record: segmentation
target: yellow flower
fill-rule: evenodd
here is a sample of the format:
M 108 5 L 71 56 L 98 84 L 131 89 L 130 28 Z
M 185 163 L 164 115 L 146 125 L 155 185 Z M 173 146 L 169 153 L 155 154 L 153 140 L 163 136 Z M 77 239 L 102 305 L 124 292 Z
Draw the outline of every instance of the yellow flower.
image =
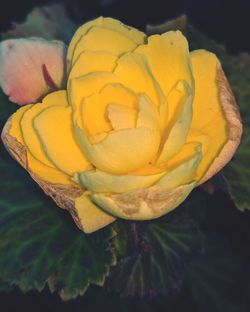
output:
M 239 143 L 242 130 L 240 119 L 236 105 L 218 60 L 215 55 L 204 50 L 189 51 L 187 40 L 180 31 L 173 31 L 158 35 L 147 36 L 134 28 L 128 27 L 113 19 L 100 17 L 81 26 L 75 34 L 68 48 L 67 57 L 67 90 L 55 91 L 46 96 L 40 104 L 28 105 L 21 108 L 12 116 L 3 133 L 3 139 L 5 144 L 43 189 L 55 199 L 59 206 L 69 209 L 79 226 L 86 232 L 91 232 L 113 221 L 117 217 L 134 220 L 145 220 L 159 217 L 171 211 L 184 201 L 193 188 L 207 180 L 224 166 L 231 158 Z

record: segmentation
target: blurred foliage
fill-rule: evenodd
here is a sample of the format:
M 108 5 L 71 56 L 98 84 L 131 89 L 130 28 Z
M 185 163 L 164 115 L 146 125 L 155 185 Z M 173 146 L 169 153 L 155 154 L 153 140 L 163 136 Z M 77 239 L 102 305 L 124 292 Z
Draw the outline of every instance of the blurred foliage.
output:
M 23 23 L 13 23 L 13 29 L 8 31 L 2 35 L 3 39 L 9 38 L 28 37 L 41 37 L 48 40 L 61 40 L 67 43 L 70 41 L 73 34 L 76 28 L 75 23 L 68 17 L 64 7 L 58 4 L 53 4 L 49 6 L 40 7 L 33 9 L 28 15 L 26 19 Z

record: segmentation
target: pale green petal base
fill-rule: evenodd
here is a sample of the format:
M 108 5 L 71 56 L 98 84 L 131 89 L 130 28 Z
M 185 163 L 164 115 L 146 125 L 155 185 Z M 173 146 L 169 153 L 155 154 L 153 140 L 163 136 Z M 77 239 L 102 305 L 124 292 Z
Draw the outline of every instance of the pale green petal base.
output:
M 152 187 L 147 189 L 143 189 L 131 192 L 120 194 L 115 194 L 111 195 L 107 194 L 91 194 L 90 197 L 95 203 L 104 209 L 111 214 L 124 219 L 133 220 L 148 220 L 157 218 L 171 211 L 183 202 L 192 190 L 196 185 L 196 183 L 192 182 L 192 183 L 175 187 L 177 188 L 168 189 L 161 187 Z

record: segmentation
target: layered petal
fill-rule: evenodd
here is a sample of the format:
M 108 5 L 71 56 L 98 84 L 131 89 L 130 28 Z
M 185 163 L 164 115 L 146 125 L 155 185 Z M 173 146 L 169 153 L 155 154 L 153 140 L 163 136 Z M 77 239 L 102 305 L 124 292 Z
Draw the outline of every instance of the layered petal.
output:
M 159 84 L 166 97 L 172 88 L 179 80 L 183 80 L 187 81 L 191 88 L 193 87 L 193 80 L 191 67 L 191 63 L 189 54 L 189 50 L 187 41 L 180 31 L 171 31 L 165 33 L 161 35 L 153 35 L 148 37 L 148 41 L 145 45 L 140 45 L 135 51 L 145 56 L 155 78 Z
M 137 94 L 142 93 L 147 94 L 155 106 L 160 106 L 162 98 L 161 91 L 157 83 L 152 74 L 144 56 L 134 52 L 132 53 L 127 53 L 120 57 L 115 68 L 114 73 L 120 80 L 123 85 L 130 89 Z
M 46 108 L 33 119 L 33 124 L 42 145 L 43 150 L 45 151 L 46 155 L 54 165 L 56 167 L 63 172 L 69 175 L 73 175 L 75 172 L 89 170 L 92 166 L 86 159 L 83 153 L 77 144 L 74 136 L 72 120 L 72 115 L 71 106 L 60 106 L 54 106 Z
M 80 107 L 78 118 L 81 122 L 80 124 L 82 128 L 83 129 L 87 132 L 89 136 L 91 136 L 104 132 L 104 133 L 109 131 L 112 130 L 112 126 L 108 117 L 107 116 L 106 112 L 107 106 L 105 102 L 101 101 L 99 93 L 93 93 L 93 94 L 83 100 Z
M 107 213 L 101 209 L 91 201 L 88 195 L 84 194 L 75 199 L 75 210 L 77 213 L 78 222 L 80 223 L 81 227 L 82 230 L 86 233 L 91 233 L 100 229 L 106 226 L 115 221 L 115 217 Z
M 197 184 L 195 180 L 195 172 L 202 158 L 200 143 L 194 142 L 187 145 L 183 151 L 182 155 L 171 162 L 169 167 L 166 171 L 151 175 L 137 176 L 132 175 L 116 176 L 104 172 L 94 171 L 80 173 L 77 177 L 81 183 L 91 191 L 90 196 L 93 201 L 108 212 L 122 218 L 134 220 L 144 220 L 158 217 L 172 210 L 180 204 Z
M 117 104 L 113 103 L 115 104 L 109 104 L 107 109 L 108 115 L 108 119 L 109 119 L 114 130 L 118 130 L 125 129 L 134 128 L 136 124 L 137 115 L 137 111 L 135 109 L 128 107 L 124 105 Z
M 63 42 L 57 41 L 49 41 L 39 38 L 31 38 L 27 39 L 13 39 L 2 41 L 0 44 L 0 85 L 4 92 L 9 96 L 10 100 L 19 104 L 35 103 L 37 101 L 44 95 L 50 92 L 54 89 L 61 88 L 65 78 L 65 58 L 66 48 Z
M 190 150 L 192 155 L 191 158 L 189 154 L 189 157 L 185 160 L 181 161 L 177 166 L 173 168 L 168 170 L 167 173 L 154 185 L 169 189 L 178 187 L 180 185 L 187 184 L 195 180 L 195 173 L 202 159 L 201 144 L 199 143 L 194 142 L 186 145 L 185 148 Z M 188 155 L 188 150 L 187 153 Z
M 215 159 L 217 158 L 221 150 L 228 140 L 229 134 L 227 121 L 222 106 L 222 99 L 220 96 L 220 86 L 218 85 L 217 76 L 218 67 L 219 63 L 215 55 L 209 52 L 202 50 L 198 50 L 191 53 L 192 64 L 196 87 L 195 90 L 195 94 L 193 104 L 193 116 L 190 135 L 188 136 L 187 140 L 193 141 L 198 130 L 204 135 L 199 138 L 202 144 L 203 157 L 200 165 L 197 170 L 197 179 L 201 179 Z
M 105 86 L 100 92 L 101 101 L 106 104 L 111 103 L 121 104 L 130 108 L 137 109 L 138 107 L 138 98 L 136 94 L 130 89 L 126 86 L 125 86 L 120 83 L 113 83 Z
M 218 115 L 218 122 L 223 124 L 225 128 L 226 121 L 224 117 L 221 100 L 219 93 L 220 92 L 218 83 L 217 82 L 217 73 L 218 69 L 219 61 L 216 56 L 212 53 L 204 50 L 197 50 L 190 53 L 192 63 L 193 73 L 195 81 L 195 94 L 193 104 L 193 111 L 192 128 L 197 129 L 202 129 L 205 125 L 214 120 L 217 124 L 217 120 L 213 119 Z
M 191 183 L 168 189 L 163 187 L 152 187 L 124 193 L 120 194 L 116 194 L 94 193 L 90 195 L 90 198 L 97 204 L 110 213 L 123 219 L 136 220 L 148 220 L 157 218 L 171 211 L 183 202 L 196 185 L 195 181 Z
M 192 100 L 193 98 L 192 91 L 189 86 L 185 81 L 180 81 L 170 94 L 168 98 L 168 102 L 169 106 L 175 106 L 175 110 L 173 115 L 172 120 L 170 120 L 162 139 L 162 147 L 158 158 L 156 162 L 159 165 L 163 164 L 179 152 L 186 141 L 187 136 L 190 129 L 192 118 Z
M 30 152 L 25 145 L 24 139 L 23 138 L 23 134 L 21 129 L 20 122 L 25 112 L 29 110 L 33 105 L 27 105 L 17 110 L 17 112 L 11 116 L 11 126 L 9 130 L 8 129 L 8 134 L 16 140 L 21 146 L 25 146 L 25 159 L 21 161 L 25 167 L 28 171 L 32 172 L 42 179 L 51 183 L 57 183 L 67 185 L 72 184 L 72 183 L 67 175 L 61 172 L 55 168 L 46 165 L 35 158 Z M 20 157 L 18 154 L 16 157 Z
M 72 106 L 73 110 L 77 114 L 73 117 L 77 117 L 78 111 L 83 100 L 85 98 L 93 94 L 94 93 L 98 93 L 100 92 L 102 88 L 109 84 L 119 83 L 119 80 L 114 74 L 106 72 L 95 72 L 88 74 L 79 78 L 72 79 L 68 87 L 69 102 Z
M 102 140 L 95 144 L 91 144 L 85 132 L 78 127 L 76 127 L 76 135 L 79 143 L 89 161 L 100 170 L 109 172 L 115 174 L 123 174 L 141 167 L 149 163 L 156 154 L 159 148 L 160 138 L 159 132 L 146 128 L 125 129 L 111 132 Z
M 138 102 L 139 100 L 138 107 L 139 105 L 138 112 L 138 116 L 136 124 L 137 129 L 138 128 L 143 127 L 151 129 L 159 132 L 160 134 L 160 118 L 159 113 L 157 108 L 145 94 L 140 94 Z
M 97 193 L 122 193 L 132 191 L 139 189 L 146 188 L 151 186 L 165 174 L 164 172 L 152 175 L 148 175 L 142 176 L 129 174 L 125 175 L 112 175 L 112 174 L 96 170 L 97 171 L 88 171 L 77 174 L 75 178 L 76 181 L 92 192 Z
M 100 17 L 85 24 L 79 28 L 72 39 L 68 49 L 67 58 L 69 65 L 69 69 L 71 65 L 78 56 L 78 54 L 85 50 L 94 51 L 113 51 L 117 55 L 133 49 L 138 45 L 143 43 L 145 39 L 145 34 L 132 27 L 129 27 L 114 19 L 109 18 Z M 93 32 L 95 35 L 96 37 L 93 36 Z M 84 38 L 88 35 L 87 39 Z M 78 47 L 81 46 L 81 49 Z
M 80 54 L 75 63 L 72 67 L 69 73 L 68 78 L 68 84 L 71 79 L 78 78 L 85 75 L 89 74 L 93 72 L 101 72 L 99 71 L 108 72 L 112 72 L 114 68 L 116 65 L 117 56 L 114 54 L 109 52 L 97 51 L 85 51 Z
M 59 91 L 50 94 L 44 98 L 42 103 L 38 103 L 35 105 L 31 106 L 29 110 L 25 111 L 20 121 L 21 129 L 24 141 L 27 148 L 34 158 L 46 165 L 51 167 L 55 167 L 54 166 L 45 153 L 40 140 L 34 128 L 33 123 L 34 118 L 41 112 L 45 109 L 52 106 L 59 105 L 67 105 L 66 91 Z

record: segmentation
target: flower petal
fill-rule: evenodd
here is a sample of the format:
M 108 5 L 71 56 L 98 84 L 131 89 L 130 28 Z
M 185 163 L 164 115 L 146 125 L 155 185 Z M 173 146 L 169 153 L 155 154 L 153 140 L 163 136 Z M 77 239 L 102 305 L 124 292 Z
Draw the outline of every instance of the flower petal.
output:
M 188 82 L 192 89 L 193 86 L 193 80 L 191 68 L 191 64 L 189 54 L 188 44 L 186 39 L 180 31 L 171 31 L 165 33 L 161 35 L 153 35 L 148 38 L 148 42 L 144 45 L 139 46 L 135 51 L 145 56 L 148 62 L 153 74 L 155 78 L 159 83 L 163 93 L 167 96 L 170 91 L 175 84 L 180 80 L 184 80 Z
M 121 218 L 132 220 L 148 220 L 157 218 L 171 211 L 182 203 L 197 184 L 193 181 L 192 183 L 178 186 L 178 187 L 169 189 L 161 187 L 152 187 L 124 193 L 120 194 L 112 194 L 96 193 L 90 194 L 90 198 L 98 205 L 108 212 Z
M 77 53 L 75 53 L 76 48 L 78 45 L 88 32 L 90 32 L 91 28 L 99 27 L 107 31 L 107 35 L 111 31 L 116 33 L 116 39 L 118 35 L 118 40 L 119 42 L 119 35 L 122 41 L 125 37 L 128 43 L 130 40 L 129 46 L 134 47 L 144 42 L 145 38 L 145 33 L 141 32 L 134 28 L 126 26 L 119 21 L 112 18 L 99 17 L 99 18 L 93 20 L 85 24 L 78 29 L 72 39 L 68 49 L 67 59 L 71 67 L 73 59 L 77 58 Z M 91 44 L 95 45 L 95 50 L 105 51 L 104 46 L 106 47 L 108 43 L 112 46 L 115 42 L 116 46 L 115 53 L 117 48 L 117 43 L 114 39 L 110 38 L 109 42 L 105 42 L 106 38 L 106 32 L 104 37 L 100 37 L 97 41 L 96 36 L 92 42 L 88 38 L 90 46 L 84 46 L 89 50 L 93 50 L 93 46 Z M 126 51 L 121 51 L 119 52 L 123 53 Z M 126 50 L 127 52 L 127 46 L 125 46 Z
M 163 142 L 162 149 L 156 163 L 159 165 L 160 164 L 164 163 L 178 153 L 186 141 L 187 136 L 189 131 L 192 119 L 192 100 L 193 98 L 191 90 L 189 86 L 185 81 L 182 81 L 177 84 L 176 89 L 173 90 L 174 93 L 178 94 L 177 99 L 176 97 L 178 103 L 175 103 L 176 109 L 175 119 L 171 120 L 173 124 L 169 123 L 167 131 L 165 135 L 165 142 Z M 171 101 L 168 96 L 168 102 L 171 106 Z
M 186 140 L 195 140 L 195 132 L 199 131 L 203 134 L 200 138 L 202 145 L 203 158 L 197 170 L 197 179 L 201 179 L 200 183 L 204 182 L 222 168 L 232 157 L 240 141 L 242 130 L 242 126 L 237 106 L 228 83 L 222 70 L 219 62 L 215 55 L 209 52 L 202 50 L 198 50 L 191 53 L 192 63 L 196 86 L 196 90 L 193 105 L 193 118 L 191 126 L 191 131 Z
M 137 121 L 136 126 L 138 128 L 143 127 L 158 131 L 160 131 L 160 118 L 158 110 L 156 106 L 150 101 L 149 97 L 144 94 L 140 94 L 139 99 L 139 109 Z
M 73 132 L 72 118 L 71 113 L 72 115 L 71 107 L 62 105 L 58 106 L 53 106 L 43 110 L 43 111 L 34 118 L 33 123 L 35 129 L 47 156 L 54 165 L 60 170 L 69 175 L 73 175 L 75 172 L 88 170 L 92 167 L 86 159 L 83 153 L 80 149 L 75 140 Z
M 93 93 L 97 93 L 108 84 L 116 83 L 120 83 L 118 79 L 114 74 L 106 72 L 93 72 L 95 73 L 91 73 L 79 78 L 72 79 L 68 87 L 69 102 L 72 106 L 73 110 L 74 111 L 78 112 L 81 103 L 83 99 L 93 94 Z
M 82 227 L 82 230 L 86 233 L 91 233 L 100 229 L 106 226 L 115 221 L 115 217 L 105 212 L 92 202 L 86 194 L 84 194 L 75 199 L 75 209 L 77 212 L 77 216 Z
M 57 183 L 60 184 L 68 185 L 72 184 L 68 176 L 58 170 L 58 169 L 47 166 L 35 158 L 26 147 L 25 151 L 26 157 L 24 162 L 26 167 L 24 168 L 46 181 L 55 184 Z M 9 135 L 14 138 L 23 146 L 25 146 L 25 144 L 22 133 L 20 123 L 24 113 L 29 110 L 32 105 L 26 105 L 15 112 L 11 117 L 11 127 L 8 131 Z M 16 156 L 20 157 L 19 155 Z
M 33 156 L 35 158 L 44 164 L 48 166 L 53 168 L 54 166 L 45 153 L 43 149 L 39 138 L 33 126 L 33 119 L 43 110 L 51 106 L 56 105 L 67 105 L 66 91 L 58 91 L 52 93 L 48 95 L 44 98 L 42 103 L 38 103 L 31 106 L 29 110 L 24 113 L 20 122 L 23 139 L 27 148 Z
M 193 156 L 185 161 L 182 162 L 177 166 L 168 171 L 167 172 L 155 185 L 169 189 L 171 188 L 175 188 L 181 185 L 189 183 L 193 180 L 195 179 L 195 173 L 200 163 L 202 158 L 201 145 L 200 143 L 189 143 L 190 147 L 190 149 L 193 149 Z
M 194 174 L 201 159 L 201 149 L 199 143 L 189 143 L 189 150 L 191 153 L 184 161 L 180 161 L 174 166 L 166 172 L 162 172 L 157 174 L 141 176 L 131 174 L 119 176 L 99 171 L 89 171 L 77 174 L 77 178 L 80 183 L 89 190 L 95 193 L 119 193 L 130 192 L 139 189 L 147 188 L 153 185 L 156 187 L 162 187 L 166 189 L 176 188 L 177 186 L 189 183 L 194 179 Z
M 127 53 L 120 57 L 117 63 L 117 66 L 114 71 L 114 74 L 118 76 L 122 84 L 137 94 L 142 93 L 146 94 L 148 96 L 155 106 L 159 106 L 162 100 L 159 88 L 151 73 L 147 63 L 145 57 L 137 53 Z
M 14 39 L 2 41 L 0 44 L 0 85 L 3 90 L 10 98 L 10 100 L 19 104 L 35 103 L 42 96 L 51 91 L 53 87 L 60 88 L 62 85 L 65 78 L 65 46 L 63 42 L 57 41 L 49 41 L 37 38 L 31 38 L 29 39 Z
M 80 53 L 84 51 L 103 51 L 113 53 L 117 55 L 120 55 L 126 52 L 133 50 L 137 47 L 137 44 L 125 36 L 116 31 L 110 29 L 106 29 L 102 27 L 94 26 L 89 30 L 87 34 L 80 39 L 75 48 L 72 60 L 72 67 L 75 63 Z
M 103 140 L 96 144 L 91 144 L 83 130 L 76 126 L 76 135 L 79 143 L 89 161 L 100 170 L 116 174 L 123 174 L 143 166 L 150 162 L 157 152 L 159 147 L 160 137 L 158 132 L 146 128 L 126 129 L 110 132 Z
M 85 75 L 89 74 L 93 72 L 101 72 L 99 71 L 108 72 L 112 72 L 116 64 L 116 59 L 117 59 L 116 55 L 108 52 L 98 51 L 85 51 L 80 54 L 75 63 L 72 67 L 69 74 L 68 79 L 69 82 L 71 79 L 78 78 Z
M 114 84 L 109 84 L 104 87 L 100 92 L 101 100 L 101 102 L 106 104 L 113 103 L 120 104 L 126 106 L 130 108 L 137 109 L 138 107 L 138 99 L 135 93 L 131 92 L 133 91 L 131 90 L 119 83 L 112 83 Z
M 193 109 L 192 128 L 201 130 L 208 123 L 213 121 L 216 125 L 216 127 L 219 126 L 215 120 L 216 115 L 220 114 L 220 122 L 225 127 L 226 120 L 225 120 L 221 103 L 221 99 L 219 97 L 219 90 L 216 77 L 217 77 L 217 71 L 219 63 L 218 59 L 213 53 L 203 50 L 197 50 L 190 53 L 191 57 L 192 64 L 194 77 L 195 81 L 195 91 L 193 103 Z
M 98 93 L 93 93 L 93 94 L 83 100 L 81 104 L 80 116 L 79 117 L 82 121 L 82 129 L 83 129 L 88 132 L 88 136 L 91 136 L 112 130 L 112 127 L 110 122 L 106 115 L 106 104 L 101 101 L 100 98 L 100 94 Z
M 123 105 L 117 104 L 113 103 L 115 104 L 109 104 L 107 108 L 108 116 L 114 130 L 119 130 L 124 129 L 135 128 L 137 115 L 137 111 L 134 109 Z
M 78 124 L 81 128 L 86 130 L 88 135 L 91 136 L 91 141 L 93 137 L 102 133 L 108 132 L 112 130 L 112 125 L 114 129 L 123 128 L 130 128 L 135 127 L 135 121 L 133 121 L 136 117 L 137 97 L 129 90 L 119 84 L 109 84 L 103 87 L 99 93 L 93 93 L 89 96 L 83 99 L 80 105 L 79 114 L 77 111 L 75 114 L 75 119 Z M 128 120 L 120 113 L 121 109 L 128 114 L 125 115 L 132 118 Z M 97 88 L 99 80 L 93 79 L 93 82 L 97 84 L 95 86 Z M 124 126 L 129 122 L 130 126 Z M 113 125 L 110 123 L 112 118 Z M 106 81 L 104 78 L 104 84 Z M 113 106 L 116 105 L 116 108 Z M 134 124 L 130 124 L 130 122 Z
M 77 174 L 75 179 L 87 189 L 92 192 L 103 193 L 122 193 L 132 191 L 137 189 L 146 188 L 151 186 L 165 174 L 165 172 L 152 175 L 139 176 L 130 174 L 126 175 L 116 175 L 96 170 L 98 171 L 88 171 Z

